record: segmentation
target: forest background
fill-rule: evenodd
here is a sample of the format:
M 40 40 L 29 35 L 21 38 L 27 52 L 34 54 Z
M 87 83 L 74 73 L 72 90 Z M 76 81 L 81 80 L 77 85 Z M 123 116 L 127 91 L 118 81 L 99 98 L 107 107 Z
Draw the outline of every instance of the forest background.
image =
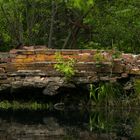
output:
M 0 0 L 0 51 L 7 51 L 21 44 L 26 45 L 45 45 L 49 48 L 64 49 L 115 49 L 126 52 L 140 53 L 140 0 Z

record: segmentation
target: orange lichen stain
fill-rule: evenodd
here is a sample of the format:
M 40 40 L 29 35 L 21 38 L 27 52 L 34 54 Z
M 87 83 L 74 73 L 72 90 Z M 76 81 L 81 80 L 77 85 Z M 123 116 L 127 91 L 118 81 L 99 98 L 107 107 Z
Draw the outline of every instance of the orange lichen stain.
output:
M 50 55 L 46 56 L 46 61 L 51 61 L 52 62 L 56 60 L 56 56 L 54 55 Z
M 36 55 L 35 60 L 36 61 L 45 61 L 47 56 L 44 54 L 36 54 L 35 57 Z
M 17 55 L 15 58 L 11 59 L 11 62 L 16 63 L 26 63 L 34 61 L 34 55 Z
M 89 60 L 89 59 L 91 55 L 88 53 L 82 53 L 80 54 L 79 55 L 79 60 L 84 61 L 84 62 Z
M 22 62 L 27 63 L 34 62 L 34 57 L 28 57 L 22 60 L 24 61 Z
M 27 55 L 18 55 L 17 54 L 16 59 L 23 59 L 27 58 Z
M 36 59 L 36 55 L 27 55 L 28 58 L 31 58 L 35 60 Z
M 24 59 L 17 59 L 15 58 L 10 61 L 13 63 L 24 63 Z

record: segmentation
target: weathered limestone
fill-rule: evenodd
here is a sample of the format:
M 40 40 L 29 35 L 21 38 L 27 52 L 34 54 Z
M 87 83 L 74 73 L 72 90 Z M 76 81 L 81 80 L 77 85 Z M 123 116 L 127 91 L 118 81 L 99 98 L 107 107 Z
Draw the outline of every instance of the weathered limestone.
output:
M 41 47 L 38 49 L 33 47 L 29 47 L 22 50 L 12 50 L 6 53 L 0 53 L 0 91 L 11 89 L 9 90 L 25 87 L 41 88 L 45 90 L 41 92 L 46 95 L 56 95 L 60 87 L 69 87 L 74 88 L 78 84 L 88 84 L 100 81 L 109 81 L 114 82 L 120 79 L 129 77 L 130 76 L 134 77 L 140 75 L 140 55 L 136 55 L 128 54 L 121 53 L 117 54 L 119 52 L 112 51 L 82 50 L 62 50 L 48 49 Z M 65 76 L 54 68 L 54 64 L 59 63 L 56 61 L 55 54 L 57 51 L 62 55 L 63 59 L 67 60 L 70 58 L 76 59 L 75 68 L 75 76 L 69 81 L 65 81 Z

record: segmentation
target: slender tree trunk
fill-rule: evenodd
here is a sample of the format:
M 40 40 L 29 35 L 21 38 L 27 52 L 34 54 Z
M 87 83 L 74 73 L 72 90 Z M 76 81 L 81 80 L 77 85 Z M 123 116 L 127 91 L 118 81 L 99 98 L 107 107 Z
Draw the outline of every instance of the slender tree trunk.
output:
M 66 38 L 64 43 L 62 49 L 65 49 L 67 44 L 68 44 L 70 38 L 72 34 L 72 30 L 70 30 L 68 34 L 67 38 Z
M 19 10 L 16 4 L 15 0 L 13 0 L 14 10 L 13 8 L 14 16 L 15 20 L 14 20 L 15 22 L 15 26 L 17 30 L 16 31 L 17 39 L 18 37 L 17 42 L 18 44 L 16 45 L 23 44 L 23 29 L 22 18 L 22 14 L 20 12 L 20 8 Z
M 49 35 L 48 48 L 52 48 L 53 47 L 52 44 L 53 33 L 54 27 L 55 13 L 55 2 L 56 1 L 52 0 L 52 4 L 50 5 L 52 5 L 51 18 L 50 30 Z
M 24 1 L 26 2 L 26 20 L 27 30 L 27 34 L 28 40 L 27 38 L 28 42 L 27 40 L 28 45 L 33 45 L 34 40 L 33 35 L 33 34 L 32 30 L 35 23 L 35 2 L 34 1 L 30 2 L 29 0 Z
M 71 30 L 68 34 L 67 38 L 65 40 L 63 47 L 64 48 L 68 45 L 70 49 L 71 48 L 74 48 L 76 44 L 77 38 L 77 36 L 80 30 L 80 27 L 76 27 L 74 24 Z M 88 8 L 90 9 L 77 20 L 79 23 L 83 23 L 83 18 L 84 20 L 85 16 L 86 18 L 89 13 L 93 8 L 93 6 L 90 8 Z M 71 39 L 70 45 L 69 46 L 68 43 L 70 40 Z
M 22 19 L 20 14 L 20 18 L 19 16 L 20 19 L 19 24 L 19 40 L 21 44 L 24 44 L 23 37 L 23 31 L 24 33 L 23 28 L 23 24 L 21 19 Z
M 72 39 L 71 43 L 69 47 L 70 49 L 74 49 L 76 47 L 77 37 L 80 30 L 80 26 L 79 28 L 78 26 L 72 35 Z
M 26 44 L 27 45 L 31 44 L 29 43 L 30 41 L 29 30 L 30 26 L 29 21 L 29 4 L 28 0 L 25 0 L 26 10 L 25 9 L 26 13 L 26 31 L 27 35 L 26 39 L 27 37 Z

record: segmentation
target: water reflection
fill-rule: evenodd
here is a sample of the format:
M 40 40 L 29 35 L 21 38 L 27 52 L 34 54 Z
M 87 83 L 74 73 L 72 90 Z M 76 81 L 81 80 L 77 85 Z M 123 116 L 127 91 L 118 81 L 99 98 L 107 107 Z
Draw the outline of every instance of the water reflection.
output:
M 57 139 L 58 140 L 82 140 L 80 139 L 89 140 L 131 140 L 140 139 L 140 121 L 139 110 L 127 110 L 123 109 L 115 110 L 111 110 L 98 109 L 94 110 L 82 110 L 76 111 L 78 110 L 52 111 L 29 111 L 25 110 L 21 111 L 14 111 L 10 110 L 6 111 L 2 110 L 0 112 L 0 140 L 44 140 L 48 139 L 53 140 Z

